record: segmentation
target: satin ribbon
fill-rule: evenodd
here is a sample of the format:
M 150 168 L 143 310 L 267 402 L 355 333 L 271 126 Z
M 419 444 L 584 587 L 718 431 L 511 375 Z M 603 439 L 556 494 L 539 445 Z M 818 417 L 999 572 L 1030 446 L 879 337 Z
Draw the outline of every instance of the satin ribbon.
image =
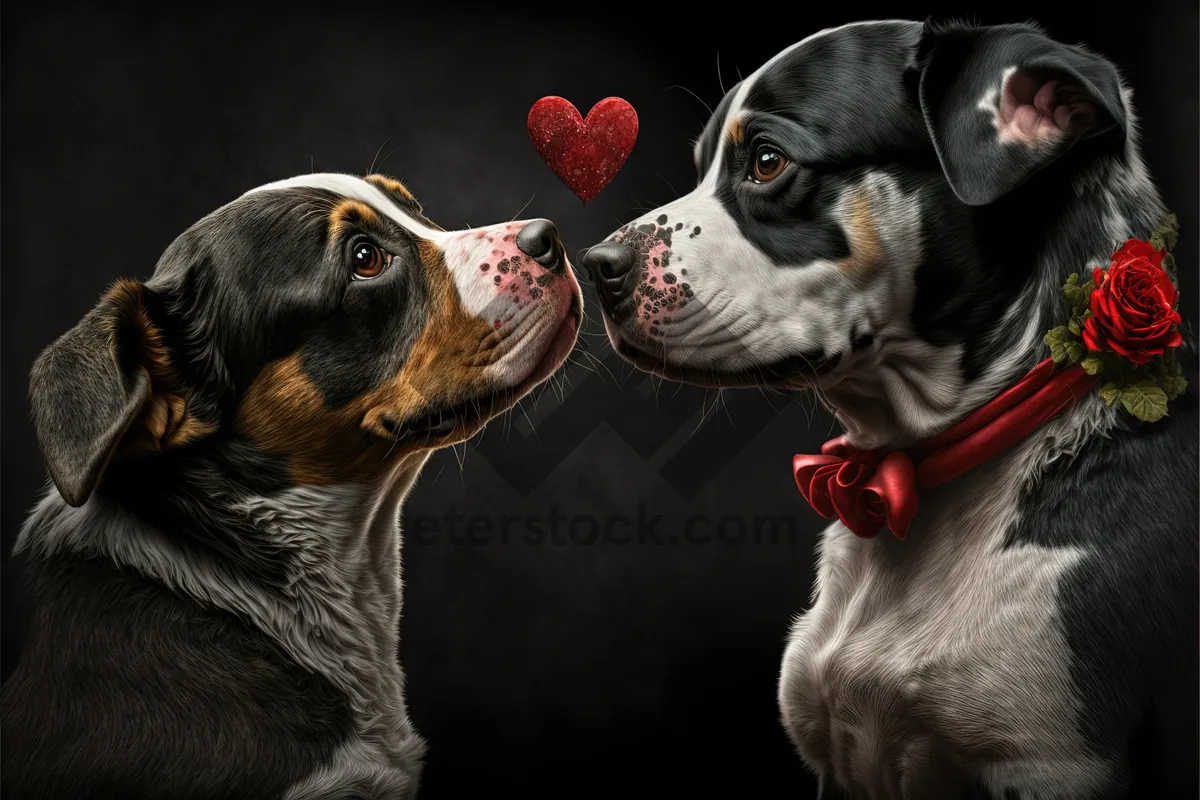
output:
M 821 455 L 795 455 L 793 461 L 794 478 L 802 495 L 823 518 L 838 518 L 856 535 L 867 538 L 877 535 L 885 524 L 900 541 L 905 539 L 919 509 L 919 489 L 937 486 L 970 471 L 1011 446 L 1071 406 L 1099 381 L 1076 364 L 1055 373 L 1055 363 L 1049 358 L 1033 369 L 1018 383 L 942 433 L 904 450 L 857 450 L 843 436 L 823 444 Z

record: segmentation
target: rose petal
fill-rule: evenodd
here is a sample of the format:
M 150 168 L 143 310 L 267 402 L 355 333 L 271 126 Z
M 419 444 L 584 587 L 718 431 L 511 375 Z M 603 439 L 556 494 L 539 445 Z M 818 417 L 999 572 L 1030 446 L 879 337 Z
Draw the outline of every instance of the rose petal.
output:
M 1095 317 L 1091 317 L 1086 321 L 1082 330 L 1082 338 L 1088 350 L 1095 352 L 1100 352 L 1106 349 L 1104 346 L 1102 335 L 1099 329 L 1098 322 Z
M 1136 361 L 1136 353 L 1128 348 L 1118 341 L 1110 339 L 1108 340 L 1108 344 L 1112 351 L 1136 363 L 1146 363 L 1143 361 Z
M 1146 240 L 1130 239 L 1114 254 L 1114 263 L 1127 263 L 1132 260 L 1141 259 L 1148 260 L 1155 266 L 1161 268 L 1161 263 L 1166 253 L 1159 250 Z

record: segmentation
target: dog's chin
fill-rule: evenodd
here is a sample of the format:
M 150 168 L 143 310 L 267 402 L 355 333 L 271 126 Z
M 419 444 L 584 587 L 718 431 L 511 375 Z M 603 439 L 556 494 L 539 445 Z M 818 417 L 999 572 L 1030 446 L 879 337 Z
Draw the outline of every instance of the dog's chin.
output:
M 542 356 L 527 376 L 520 380 L 511 391 L 514 395 L 510 405 L 536 386 L 551 376 L 564 362 L 574 347 L 577 340 L 582 318 L 582 304 L 578 294 L 573 294 L 568 308 L 552 335 L 546 339 Z
M 605 323 L 610 342 L 618 354 L 641 370 L 672 381 L 710 388 L 745 388 L 764 387 L 780 389 L 802 389 L 810 387 L 829 373 L 829 366 L 822 361 L 814 362 L 813 358 L 800 355 L 754 365 L 733 371 L 675 363 L 666 358 L 653 355 L 623 336 L 621 332 L 606 319 Z
M 578 296 L 573 296 L 571 303 L 551 334 L 538 343 L 530 343 L 526 346 L 542 348 L 542 354 L 524 376 L 514 376 L 500 387 L 452 405 L 432 407 L 406 422 L 404 438 L 412 447 L 423 449 L 446 447 L 469 439 L 475 435 L 493 418 L 511 408 L 526 394 L 553 374 L 564 362 L 576 343 L 582 317 L 582 306 Z

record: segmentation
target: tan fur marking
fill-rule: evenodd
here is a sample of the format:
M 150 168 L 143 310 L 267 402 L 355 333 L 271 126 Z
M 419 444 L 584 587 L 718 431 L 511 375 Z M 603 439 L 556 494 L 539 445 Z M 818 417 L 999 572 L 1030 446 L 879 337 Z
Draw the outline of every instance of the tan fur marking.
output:
M 380 174 L 372 174 L 363 179 L 384 191 L 399 195 L 417 204 L 417 202 L 415 198 L 402 183 L 388 176 Z
M 330 213 L 328 233 L 330 242 L 338 239 L 348 230 L 356 225 L 365 225 L 369 226 L 378 224 L 380 220 L 378 213 L 366 204 L 356 200 L 346 199 L 337 204 Z
M 880 241 L 873 209 L 868 194 L 864 191 L 857 194 L 851 204 L 848 226 L 851 254 L 837 263 L 842 269 L 856 278 L 866 278 L 882 266 L 884 259 L 883 249 Z
M 120 456 L 154 454 L 205 436 L 215 431 L 215 426 L 188 413 L 184 387 L 166 346 L 161 330 L 154 325 L 144 307 L 142 284 L 121 278 L 104 295 L 102 302 L 112 304 L 122 309 L 125 317 L 114 317 L 114 338 L 122 324 L 132 324 L 140 330 L 139 364 L 150 380 L 151 395 L 141 413 L 130 425 L 119 449 Z M 112 346 L 116 346 L 115 337 Z
M 740 114 L 731 119 L 727 126 L 727 139 L 731 146 L 737 146 L 741 145 L 744 139 L 744 124 Z
M 252 384 L 239 412 L 238 429 L 264 449 L 288 458 L 290 478 L 298 484 L 327 484 L 376 476 L 394 467 L 397 461 L 423 446 L 398 444 L 389 429 L 436 407 L 456 404 L 489 394 L 480 373 L 504 353 L 503 343 L 487 321 L 468 313 L 462 305 L 440 250 L 430 242 L 419 242 L 418 249 L 429 283 L 428 322 L 398 373 L 383 385 L 337 409 L 327 408 L 320 392 L 305 372 L 301 356 L 296 353 L 269 366 Z M 461 424 L 440 446 L 469 438 L 478 426 Z M 504 401 L 480 400 L 482 419 L 490 417 Z
M 420 202 L 398 181 L 388 176 L 380 174 L 372 174 L 363 179 L 386 193 L 404 198 L 414 206 L 418 215 L 423 223 L 432 228 L 439 231 L 446 230 L 425 216 Z

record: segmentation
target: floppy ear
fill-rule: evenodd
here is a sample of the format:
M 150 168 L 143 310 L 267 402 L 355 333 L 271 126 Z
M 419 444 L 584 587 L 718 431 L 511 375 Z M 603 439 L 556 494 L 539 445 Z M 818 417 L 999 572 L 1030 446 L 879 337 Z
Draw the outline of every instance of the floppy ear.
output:
M 1123 138 L 1127 124 L 1119 75 L 1112 63 L 1079 47 L 1057 43 L 1030 25 L 1010 25 L 979 28 L 931 29 L 927 24 L 921 46 L 920 104 L 931 138 L 951 188 L 964 203 L 975 206 L 987 205 L 1018 187 L 1037 172 L 1057 159 L 1082 139 L 1108 133 Z
M 50 475 L 63 498 L 73 507 L 85 504 L 114 455 L 155 453 L 211 432 L 212 427 L 188 413 L 184 392 L 160 330 L 153 324 L 144 304 L 148 290 L 140 283 L 119 280 L 78 324 L 43 351 L 36 360 L 30 376 L 30 394 L 37 437 Z

